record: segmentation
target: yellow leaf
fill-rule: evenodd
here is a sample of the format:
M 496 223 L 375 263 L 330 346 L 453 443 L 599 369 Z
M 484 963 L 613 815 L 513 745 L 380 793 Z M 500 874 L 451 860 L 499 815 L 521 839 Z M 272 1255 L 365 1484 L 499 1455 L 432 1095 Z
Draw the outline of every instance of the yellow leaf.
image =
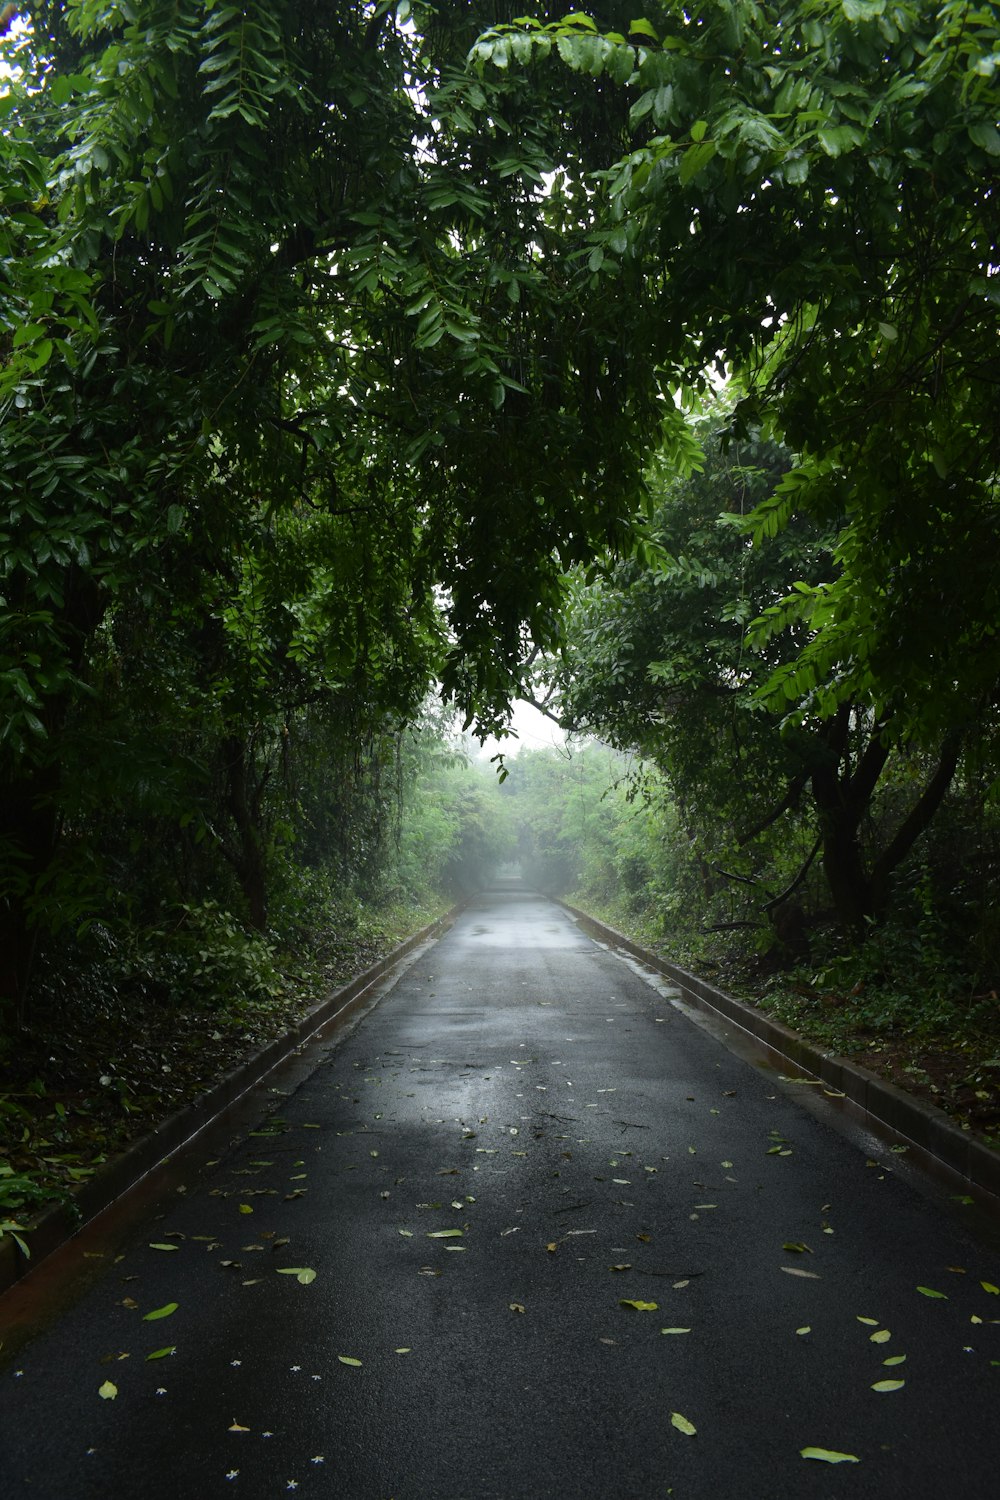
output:
M 239 1204 L 239 1213 L 245 1215 L 253 1214 L 253 1207 L 244 1203 Z
M 807 1447 L 799 1451 L 801 1457 L 808 1459 L 814 1459 L 833 1464 L 837 1464 L 846 1462 L 851 1463 L 860 1462 L 856 1455 L 815 1447 Z
M 238 1423 L 234 1420 L 234 1421 L 227 1430 L 231 1432 L 247 1432 L 251 1430 L 249 1428 Z
M 985 1281 L 981 1281 L 981 1286 L 987 1293 L 995 1295 L 1000 1295 L 1000 1287 L 990 1282 Z
M 696 1434 L 696 1428 L 688 1419 L 679 1413 L 673 1412 L 671 1415 L 671 1425 L 677 1430 L 685 1435 L 692 1436 Z
M 628 1299 L 620 1299 L 620 1305 L 624 1307 L 628 1307 L 638 1311 L 647 1311 L 658 1310 L 658 1304 L 651 1301 L 647 1301 Z
M 515 1302 L 509 1303 L 509 1310 L 516 1313 L 522 1314 L 526 1311 L 524 1305 Z

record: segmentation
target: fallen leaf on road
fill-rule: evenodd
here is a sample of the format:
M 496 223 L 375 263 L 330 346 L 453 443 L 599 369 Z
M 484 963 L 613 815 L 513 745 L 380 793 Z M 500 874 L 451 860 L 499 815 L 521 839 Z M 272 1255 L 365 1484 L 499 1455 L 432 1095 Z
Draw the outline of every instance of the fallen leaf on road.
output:
M 316 1272 L 312 1268 L 302 1267 L 297 1268 L 276 1268 L 278 1274 L 294 1275 L 301 1284 L 309 1284 L 316 1279 Z
M 929 1298 L 947 1300 L 947 1294 L 942 1293 L 934 1289 L 918 1285 L 916 1289 L 923 1295 Z
M 176 1350 L 176 1346 L 168 1346 L 154 1351 L 150 1353 L 145 1357 L 147 1362 L 158 1360 L 172 1355 Z
M 801 1253 L 808 1253 L 812 1254 L 811 1248 L 804 1242 L 785 1242 L 782 1247 L 786 1252 Z
M 523 1314 L 525 1313 L 525 1306 L 519 1303 L 513 1302 L 509 1304 L 509 1310 L 516 1313 Z
M 784 1266 L 778 1268 L 785 1273 L 803 1278 L 814 1279 L 822 1279 L 818 1274 L 798 1267 Z
M 250 1428 L 237 1423 L 235 1419 L 228 1429 L 231 1432 L 246 1432 L 250 1431 Z
M 878 1320 L 868 1317 L 857 1315 L 857 1321 L 866 1325 L 876 1327 L 878 1326 Z
M 151 1321 L 158 1320 L 171 1315 L 177 1308 L 179 1304 L 175 1302 L 171 1302 L 144 1315 L 143 1321 Z
M 900 1389 L 905 1385 L 905 1381 L 901 1380 L 894 1380 L 890 1379 L 877 1382 L 872 1385 L 871 1389 L 881 1393 L 894 1391 Z
M 628 1307 L 638 1311 L 647 1311 L 658 1310 L 658 1304 L 654 1302 L 631 1299 L 620 1299 L 620 1305 L 624 1307 Z
M 805 1325 L 795 1330 L 797 1335 L 805 1335 L 811 1332 L 811 1325 Z
M 877 1344 L 884 1344 L 890 1340 L 891 1334 L 889 1330 L 881 1329 L 870 1335 L 870 1341 Z
M 858 1457 L 847 1453 L 815 1447 L 807 1447 L 800 1450 L 800 1454 L 803 1458 L 819 1460 L 830 1464 L 849 1463 L 859 1463 Z
M 105 1381 L 99 1388 L 98 1394 L 102 1399 L 113 1400 L 117 1397 L 118 1389 L 116 1385 L 110 1381 Z
M 353 1367 L 361 1367 L 363 1362 L 355 1358 L 337 1354 L 338 1361 L 345 1365 Z
M 987 1293 L 995 1295 L 1000 1295 L 1000 1287 L 998 1287 L 994 1284 L 986 1281 L 981 1281 L 980 1285 Z
M 675 1327 L 661 1328 L 661 1334 L 668 1335 L 686 1334 L 690 1332 L 691 1328 Z
M 696 1428 L 688 1419 L 679 1413 L 673 1412 L 671 1415 L 671 1425 L 677 1430 L 685 1435 L 692 1436 L 696 1434 Z
M 149 1247 L 160 1251 L 175 1251 L 179 1248 L 177 1245 L 169 1243 L 156 1243 L 150 1242 Z
M 888 1358 L 883 1361 L 883 1365 L 887 1367 L 896 1366 L 906 1361 L 907 1355 L 896 1355 Z

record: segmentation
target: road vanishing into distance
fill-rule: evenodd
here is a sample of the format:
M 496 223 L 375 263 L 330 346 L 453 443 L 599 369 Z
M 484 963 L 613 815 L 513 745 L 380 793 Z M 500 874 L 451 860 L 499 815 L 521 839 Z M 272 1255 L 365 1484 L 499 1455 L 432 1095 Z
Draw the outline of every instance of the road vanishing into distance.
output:
M 335 1500 L 767 1500 L 995 1497 L 1000 1487 L 1000 1255 L 965 1230 L 946 1198 L 914 1185 L 889 1147 L 851 1139 L 818 1099 L 807 1109 L 775 1071 L 739 1058 L 680 1010 L 663 983 L 586 938 L 560 906 L 513 887 L 479 896 L 440 940 L 425 945 L 351 1032 L 319 1048 L 288 1097 L 261 1096 L 261 1115 L 133 1224 L 117 1256 L 91 1250 L 92 1283 L 0 1372 L 0 1495 L 5 1500 L 259 1500 L 291 1494 Z M 31 1298 L 30 1282 L 0 1300 L 0 1318 Z

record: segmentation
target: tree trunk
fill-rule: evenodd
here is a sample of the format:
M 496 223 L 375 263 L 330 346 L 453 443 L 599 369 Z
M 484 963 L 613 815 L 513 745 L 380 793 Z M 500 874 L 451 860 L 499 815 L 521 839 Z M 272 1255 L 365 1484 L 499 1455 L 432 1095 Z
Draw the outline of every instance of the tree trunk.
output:
M 222 742 L 226 779 L 226 805 L 236 829 L 238 843 L 236 853 L 228 855 L 246 899 L 250 924 L 258 931 L 265 931 L 267 924 L 267 871 L 260 824 L 260 809 L 264 780 L 256 781 L 250 764 L 251 750 L 245 738 L 233 735 Z

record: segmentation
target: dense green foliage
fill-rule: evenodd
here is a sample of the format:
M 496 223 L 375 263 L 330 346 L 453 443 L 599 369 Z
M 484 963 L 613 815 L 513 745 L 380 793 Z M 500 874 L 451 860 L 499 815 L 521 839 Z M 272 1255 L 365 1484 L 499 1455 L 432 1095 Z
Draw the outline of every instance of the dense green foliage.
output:
M 999 466 L 997 8 L 927 0 L 653 0 L 641 10 L 622 0 L 562 18 L 513 0 L 279 0 L 236 7 L 223 0 L 37 0 L 7 26 L 0 146 L 0 992 L 24 1018 L 35 958 L 76 937 L 138 958 L 168 997 L 199 986 L 202 950 L 271 984 L 269 946 L 377 894 L 407 896 L 432 879 L 461 885 L 508 846 L 482 790 L 413 755 L 407 736 L 433 683 L 480 731 L 496 730 L 532 662 L 556 685 L 565 717 L 646 758 L 669 787 L 657 833 L 602 866 L 732 923 L 831 910 L 854 940 L 899 912 L 967 906 L 981 935 L 992 854 L 1000 670 L 997 477 Z M 594 827 L 552 827 L 541 807 L 521 851 L 540 879 L 564 885 Z M 613 793 L 595 823 L 635 831 L 634 804 Z M 715 437 L 697 423 L 721 377 L 731 396 Z M 979 831 L 964 870 L 953 853 L 969 827 Z
M 477 82 L 464 58 L 496 7 L 341 3 L 232 6 L 212 0 L 39 1 L 7 33 L 0 168 L 0 504 L 0 852 L 2 989 L 24 999 L 38 940 L 107 911 L 107 888 L 133 882 L 128 860 L 108 858 L 134 840 L 261 931 L 267 927 L 276 863 L 291 849 L 363 872 L 378 842 L 378 808 L 366 792 L 435 677 L 471 720 L 497 726 L 533 642 L 555 639 L 565 569 L 624 539 L 638 468 L 634 436 L 652 416 L 651 381 L 625 382 L 617 313 L 594 307 L 583 358 L 577 334 L 589 273 L 577 250 L 588 230 L 583 175 L 621 145 L 623 101 L 557 79 L 540 107 L 535 81 L 506 74 Z M 561 194 L 538 191 L 559 154 Z
M 521 66 L 593 78 L 620 88 L 630 104 L 628 149 L 594 178 L 591 269 L 595 296 L 620 303 L 639 295 L 663 383 L 691 412 L 706 393 L 713 366 L 728 376 L 732 395 L 719 441 L 734 478 L 667 493 L 701 464 L 692 430 L 672 407 L 647 497 L 666 563 L 649 550 L 614 572 L 610 601 L 585 604 L 562 660 L 567 717 L 654 755 L 671 777 L 684 823 L 736 877 L 763 887 L 768 909 L 779 911 L 817 857 L 841 925 L 856 939 L 886 912 L 894 876 L 935 817 L 961 766 L 963 788 L 990 784 L 996 773 L 996 716 L 1000 685 L 996 557 L 999 540 L 998 271 L 999 255 L 996 8 L 845 0 L 651 7 L 643 24 L 615 34 L 585 15 L 495 28 L 474 54 L 485 73 Z M 784 445 L 783 476 L 761 472 L 757 457 L 762 441 Z M 742 512 L 742 524 L 716 522 L 719 510 Z M 769 870 L 765 833 L 782 858 Z

